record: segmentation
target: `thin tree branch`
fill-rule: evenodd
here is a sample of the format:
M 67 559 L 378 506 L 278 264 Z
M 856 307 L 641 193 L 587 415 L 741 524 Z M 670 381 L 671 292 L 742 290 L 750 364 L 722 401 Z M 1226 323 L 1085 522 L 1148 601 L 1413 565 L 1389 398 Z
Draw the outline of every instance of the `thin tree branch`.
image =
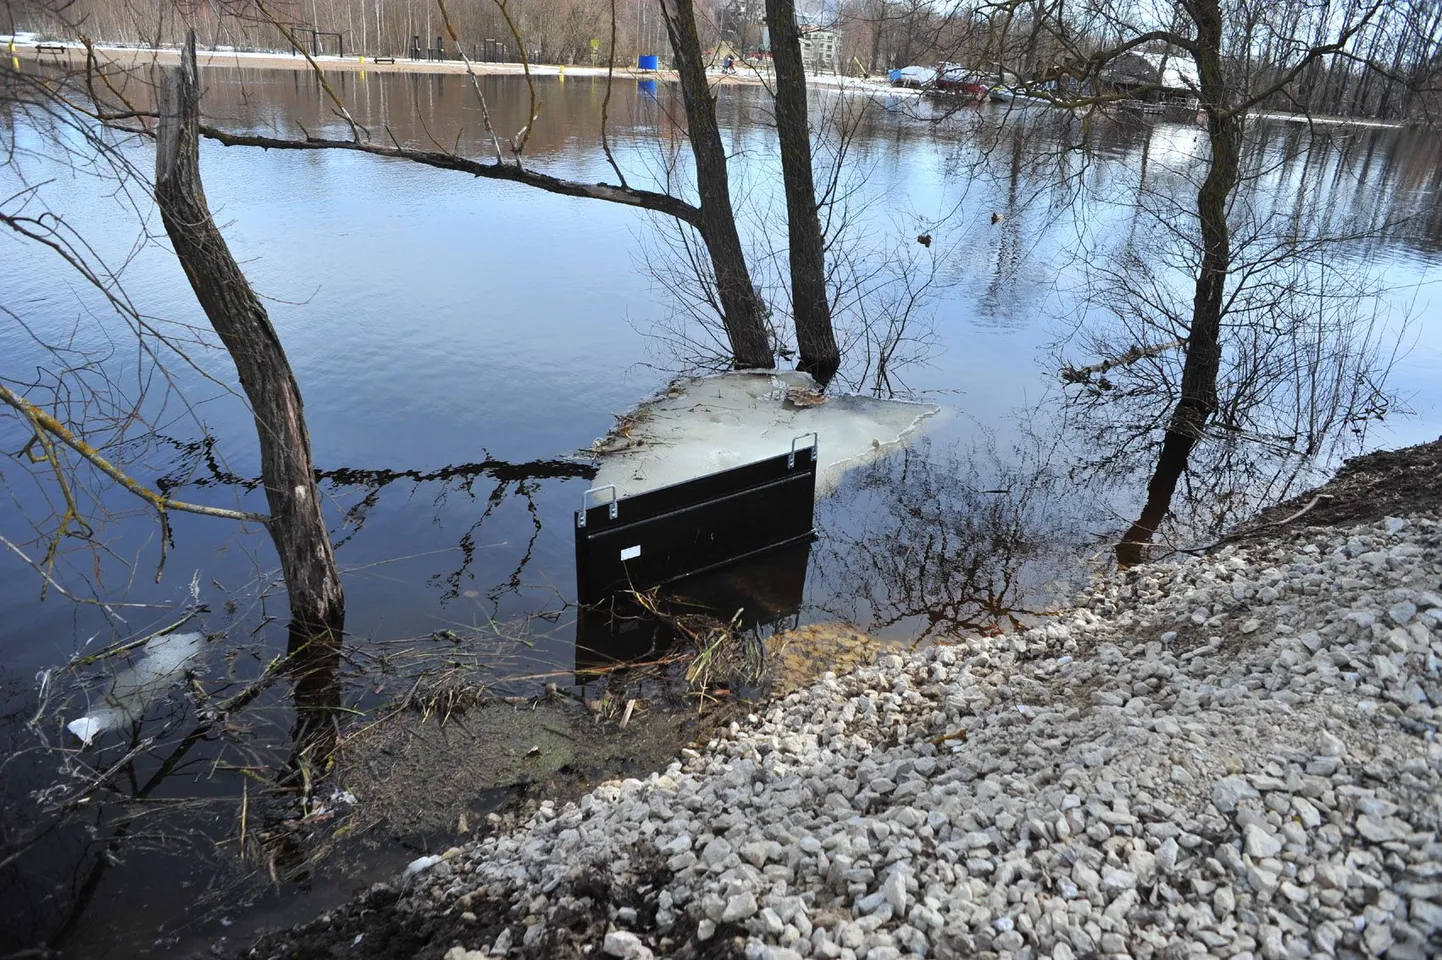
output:
M 203 136 L 229 146 L 248 146 L 269 149 L 304 150 L 350 150 L 393 159 L 401 159 L 443 169 L 466 173 L 479 178 L 510 181 L 542 189 L 561 195 L 602 200 L 665 214 L 700 228 L 701 210 L 677 197 L 651 191 L 602 183 L 586 184 L 559 178 L 526 169 L 513 164 L 483 163 L 448 153 L 387 146 L 371 143 L 309 137 L 299 140 L 233 133 L 202 125 L 200 131 Z
M 171 510 L 239 521 L 247 521 L 268 524 L 269 517 L 262 514 L 196 504 L 175 500 L 152 491 L 117 468 L 91 446 L 75 435 L 58 420 L 42 409 L 0 384 L 0 400 L 18 411 L 36 430 L 59 440 L 131 493 L 145 501 L 163 516 Z
M 493 128 L 487 103 L 471 61 L 466 55 L 458 33 L 453 26 L 444 0 L 437 0 L 437 2 L 444 26 L 464 65 L 478 99 L 485 128 L 490 138 L 496 154 L 497 162 L 504 162 L 498 138 Z
M 339 116 L 343 118 L 349 126 L 356 142 L 360 142 L 364 135 L 368 136 L 368 132 L 358 125 L 351 116 L 343 101 L 330 84 L 325 76 L 324 71 L 286 25 L 277 20 L 268 8 L 264 0 L 255 0 L 256 7 L 266 19 L 282 33 L 293 48 L 303 56 L 310 65 L 322 87 L 336 108 Z
M 615 51 L 617 26 L 616 9 L 616 0 L 610 0 L 610 41 L 605 94 L 603 99 L 601 111 L 601 143 L 604 154 L 623 187 L 628 187 L 627 181 L 614 156 L 609 143 L 608 134 L 608 112 L 612 92 L 615 62 Z
M 102 607 L 124 623 L 122 618 L 110 611 L 111 607 L 130 608 L 161 608 L 163 604 L 124 602 L 108 602 L 76 595 L 68 590 L 51 576 L 48 571 L 29 556 L 18 546 L 0 534 L 0 544 L 15 554 L 27 565 L 43 578 L 48 587 L 52 587 L 61 595 L 72 602 Z

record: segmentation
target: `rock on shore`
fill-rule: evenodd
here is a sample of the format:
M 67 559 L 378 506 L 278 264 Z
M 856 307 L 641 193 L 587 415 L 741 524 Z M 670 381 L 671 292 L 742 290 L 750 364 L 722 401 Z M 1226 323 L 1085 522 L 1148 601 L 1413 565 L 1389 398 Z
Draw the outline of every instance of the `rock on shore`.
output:
M 1425 957 L 1442 953 L 1442 744 L 1435 740 L 1442 697 L 1442 523 L 1420 516 L 1342 530 L 1314 530 L 1111 577 L 1069 611 L 1024 634 L 966 640 L 823 679 L 651 777 L 604 784 L 574 804 L 546 805 L 520 828 L 476 842 L 401 882 L 386 901 L 396 915 L 461 918 L 427 949 L 455 960 L 494 955 L 624 957 L 731 954 L 757 958 L 1044 957 Z M 466 926 L 485 904 L 492 920 Z

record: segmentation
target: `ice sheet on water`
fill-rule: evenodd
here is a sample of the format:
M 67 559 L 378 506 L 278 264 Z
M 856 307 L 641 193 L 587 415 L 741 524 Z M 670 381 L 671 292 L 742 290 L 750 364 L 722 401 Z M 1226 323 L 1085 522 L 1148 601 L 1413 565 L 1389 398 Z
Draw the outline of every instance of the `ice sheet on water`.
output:
M 845 471 L 875 460 L 909 443 L 924 420 L 940 412 L 935 405 L 853 396 L 827 397 L 824 402 L 806 405 L 817 389 L 814 380 L 805 373 L 732 372 L 706 378 L 683 378 L 674 382 L 660 397 L 644 403 L 597 447 L 603 452 L 593 487 L 615 485 L 618 497 L 630 496 L 788 452 L 795 437 L 815 431 L 819 446 L 817 498 L 835 491 Z
M 103 732 L 136 722 L 142 717 L 147 706 L 179 680 L 183 667 L 199 653 L 204 642 L 204 635 L 200 633 L 173 633 L 153 638 L 146 645 L 146 656 L 116 674 L 110 688 L 95 709 L 68 724 L 67 728 L 86 745 Z

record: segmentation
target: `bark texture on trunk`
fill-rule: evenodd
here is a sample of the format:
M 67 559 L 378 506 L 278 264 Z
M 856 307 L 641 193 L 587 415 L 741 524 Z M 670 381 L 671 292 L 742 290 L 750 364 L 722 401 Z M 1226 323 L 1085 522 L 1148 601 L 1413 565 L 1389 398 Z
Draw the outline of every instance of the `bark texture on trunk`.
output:
M 793 310 L 801 370 L 810 373 L 822 384 L 829 382 L 839 368 L 840 356 L 834 333 L 825 279 L 824 247 L 815 192 L 807 103 L 807 92 L 793 0 L 766 0 L 765 7 L 775 73 L 775 108 L 788 220 L 789 259 Z
M 658 0 L 677 61 L 690 140 L 695 163 L 701 215 L 700 231 L 711 259 L 734 364 L 738 368 L 774 368 L 775 359 L 764 306 L 752 282 L 739 237 L 730 195 L 726 156 L 715 114 L 715 101 L 709 87 L 697 29 L 692 0 Z
M 1208 173 L 1198 192 L 1201 256 L 1196 283 L 1179 399 L 1170 417 L 1143 511 L 1117 547 L 1118 563 L 1125 566 L 1143 562 L 1145 547 L 1169 511 L 1178 481 L 1186 469 L 1190 454 L 1218 405 L 1217 384 L 1221 360 L 1221 329 L 1231 257 L 1228 209 L 1239 180 L 1243 117 L 1229 108 L 1222 54 L 1223 34 L 1222 14 L 1217 0 L 1192 0 L 1184 4 L 1196 27 L 1195 57 L 1201 83 L 1201 108 L 1206 112 L 1210 153 Z
M 270 510 L 268 529 L 280 559 L 292 616 L 292 646 L 298 638 L 339 643 L 344 623 L 344 598 L 338 569 L 319 501 L 301 395 L 282 346 L 264 308 L 238 266 L 208 209 L 198 166 L 199 93 L 194 34 L 189 34 L 180 67 L 164 71 L 159 84 L 155 195 L 167 233 L 200 304 L 236 366 L 241 384 L 253 410 L 261 453 L 262 474 Z

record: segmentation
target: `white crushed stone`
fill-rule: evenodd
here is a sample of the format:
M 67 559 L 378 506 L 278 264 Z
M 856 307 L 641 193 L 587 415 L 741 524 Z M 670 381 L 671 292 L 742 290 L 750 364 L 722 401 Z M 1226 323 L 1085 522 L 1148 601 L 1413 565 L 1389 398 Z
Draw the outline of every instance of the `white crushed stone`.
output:
M 1270 544 L 1227 547 L 1204 559 L 1119 574 L 1101 582 L 1075 608 L 1026 633 L 962 641 L 820 680 L 651 777 L 606 783 L 574 804 L 547 804 L 518 830 L 475 843 L 411 880 L 399 909 L 454 910 L 482 894 L 506 902 L 522 947 L 536 944 L 556 912 L 588 909 L 570 882 L 598 868 L 656 919 L 635 929 L 637 910 L 613 908 L 601 955 L 669 955 L 682 937 L 740 936 L 747 958 L 1052 957 L 1424 957 L 1442 954 L 1442 868 L 1439 719 L 1442 700 L 1442 523 L 1417 516 L 1341 531 L 1308 531 Z

